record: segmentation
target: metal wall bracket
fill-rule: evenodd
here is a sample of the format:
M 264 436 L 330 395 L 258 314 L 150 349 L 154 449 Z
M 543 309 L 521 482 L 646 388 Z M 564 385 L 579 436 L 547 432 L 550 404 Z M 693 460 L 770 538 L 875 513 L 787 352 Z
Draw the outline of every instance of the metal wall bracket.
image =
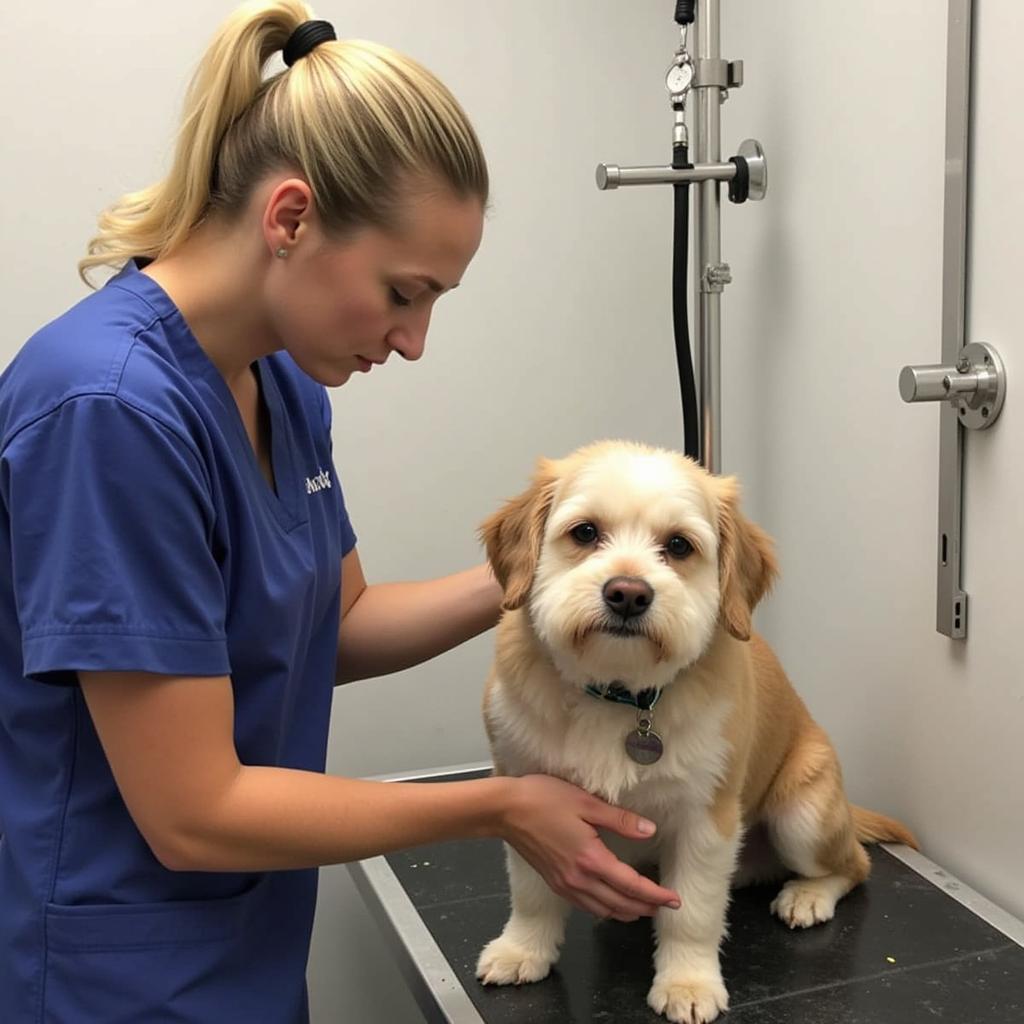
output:
M 982 343 L 965 344 L 967 277 L 969 83 L 970 79 L 972 0 L 948 0 L 942 315 L 942 364 L 903 367 L 899 381 L 900 393 L 907 402 L 940 401 L 940 464 L 938 512 L 936 629 L 955 640 L 967 638 L 967 596 L 961 585 L 963 446 L 964 430 L 990 427 L 1002 408 L 1006 387 L 1005 369 L 995 349 Z
M 1001 358 L 992 347 L 982 343 L 970 343 L 963 348 L 956 366 L 937 365 L 905 366 L 900 374 L 899 385 L 901 397 L 908 403 L 936 401 L 948 401 L 955 409 L 961 425 L 969 429 L 984 429 L 992 425 L 1001 411 L 1006 392 L 1006 374 Z
M 611 190 L 627 186 L 658 184 L 700 183 L 709 181 L 730 182 L 737 176 L 737 166 L 731 162 L 700 163 L 686 168 L 676 168 L 669 166 L 643 166 L 625 167 L 606 163 L 598 164 L 595 173 L 596 186 L 601 190 Z M 747 198 L 758 201 L 764 199 L 767 189 L 767 162 L 763 148 L 757 140 L 747 139 L 740 144 L 738 155 L 746 162 L 748 178 Z

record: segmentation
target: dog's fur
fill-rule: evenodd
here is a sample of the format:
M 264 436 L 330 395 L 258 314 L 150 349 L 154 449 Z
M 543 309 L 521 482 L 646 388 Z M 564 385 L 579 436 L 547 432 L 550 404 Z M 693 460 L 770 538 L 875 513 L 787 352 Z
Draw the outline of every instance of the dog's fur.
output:
M 888 840 L 917 845 L 904 825 L 847 803 L 837 757 L 824 731 L 813 720 L 766 643 L 751 631 L 751 613 L 778 573 L 771 540 L 739 512 L 736 481 L 712 475 L 677 453 L 626 442 L 601 442 L 557 461 L 541 459 L 532 486 L 484 523 L 480 531 L 505 598 L 492 673 L 486 689 L 484 715 L 496 773 L 514 775 L 542 772 L 558 776 L 657 822 L 657 836 L 642 844 L 605 837 L 618 856 L 635 861 L 644 855 L 658 859 L 662 884 L 680 892 L 682 908 L 657 911 L 655 975 L 647 1003 L 672 1021 L 696 1024 L 713 1020 L 729 1004 L 718 961 L 730 885 L 792 875 L 770 907 L 789 927 L 805 927 L 832 918 L 837 901 L 868 876 L 870 861 L 861 843 Z M 480 954 L 478 976 L 487 984 L 523 983 L 544 978 L 559 954 L 568 906 L 510 846 L 507 852 L 513 911 L 503 933 Z M 661 688 L 652 726 L 665 743 L 663 757 L 652 765 L 638 766 L 625 753 L 624 738 L 637 726 L 635 709 L 589 696 L 583 687 L 615 681 L 633 691 Z M 655 595 L 646 611 L 627 622 L 612 612 L 601 597 L 605 582 L 620 575 L 645 580 Z M 674 535 L 688 540 L 693 552 L 675 558 L 665 547 Z M 571 531 L 585 521 L 597 527 L 597 540 L 582 544 Z M 739 866 L 741 844 L 762 861 Z

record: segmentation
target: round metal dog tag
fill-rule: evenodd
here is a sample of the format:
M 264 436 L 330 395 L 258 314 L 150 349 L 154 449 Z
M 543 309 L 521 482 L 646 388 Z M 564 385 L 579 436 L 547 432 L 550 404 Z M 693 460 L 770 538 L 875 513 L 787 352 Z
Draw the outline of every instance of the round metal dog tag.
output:
M 627 735 L 625 742 L 626 753 L 635 762 L 642 765 L 652 764 L 659 760 L 663 752 L 663 744 L 659 735 L 651 730 L 644 731 L 638 728 Z

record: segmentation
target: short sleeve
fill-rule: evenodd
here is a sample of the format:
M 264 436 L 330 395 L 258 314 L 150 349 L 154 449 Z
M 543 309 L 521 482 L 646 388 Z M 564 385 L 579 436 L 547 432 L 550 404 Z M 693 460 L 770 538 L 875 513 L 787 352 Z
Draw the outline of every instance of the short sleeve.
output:
M 225 593 L 213 546 L 215 516 L 208 476 L 196 446 L 183 434 L 113 395 L 90 395 L 73 398 L 17 434 L 0 455 L 0 483 L 10 536 L 14 595 L 22 637 L 24 675 L 51 682 L 74 683 L 74 670 L 134 670 L 177 675 L 222 675 L 230 672 L 225 633 Z
M 357 538 L 347 510 L 342 489 L 339 480 L 337 490 L 340 522 L 342 558 L 350 553 L 356 545 Z M 319 391 L 321 413 L 328 445 L 328 449 L 331 453 L 334 476 L 337 481 L 338 474 L 333 459 L 332 420 L 332 408 L 325 388 L 321 387 Z

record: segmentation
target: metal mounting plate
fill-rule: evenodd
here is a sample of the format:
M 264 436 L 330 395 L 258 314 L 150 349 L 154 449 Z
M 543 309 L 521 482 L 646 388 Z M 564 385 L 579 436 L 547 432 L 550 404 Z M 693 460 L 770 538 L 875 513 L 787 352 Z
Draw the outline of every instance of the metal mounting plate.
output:
M 998 417 L 1004 402 L 1006 390 L 1006 377 L 1004 365 L 997 351 L 989 345 L 975 342 L 967 344 L 962 351 L 963 355 L 976 371 L 985 372 L 991 381 L 990 393 L 980 393 L 975 400 L 959 402 L 958 414 L 961 424 L 968 429 L 984 429 L 992 425 Z

